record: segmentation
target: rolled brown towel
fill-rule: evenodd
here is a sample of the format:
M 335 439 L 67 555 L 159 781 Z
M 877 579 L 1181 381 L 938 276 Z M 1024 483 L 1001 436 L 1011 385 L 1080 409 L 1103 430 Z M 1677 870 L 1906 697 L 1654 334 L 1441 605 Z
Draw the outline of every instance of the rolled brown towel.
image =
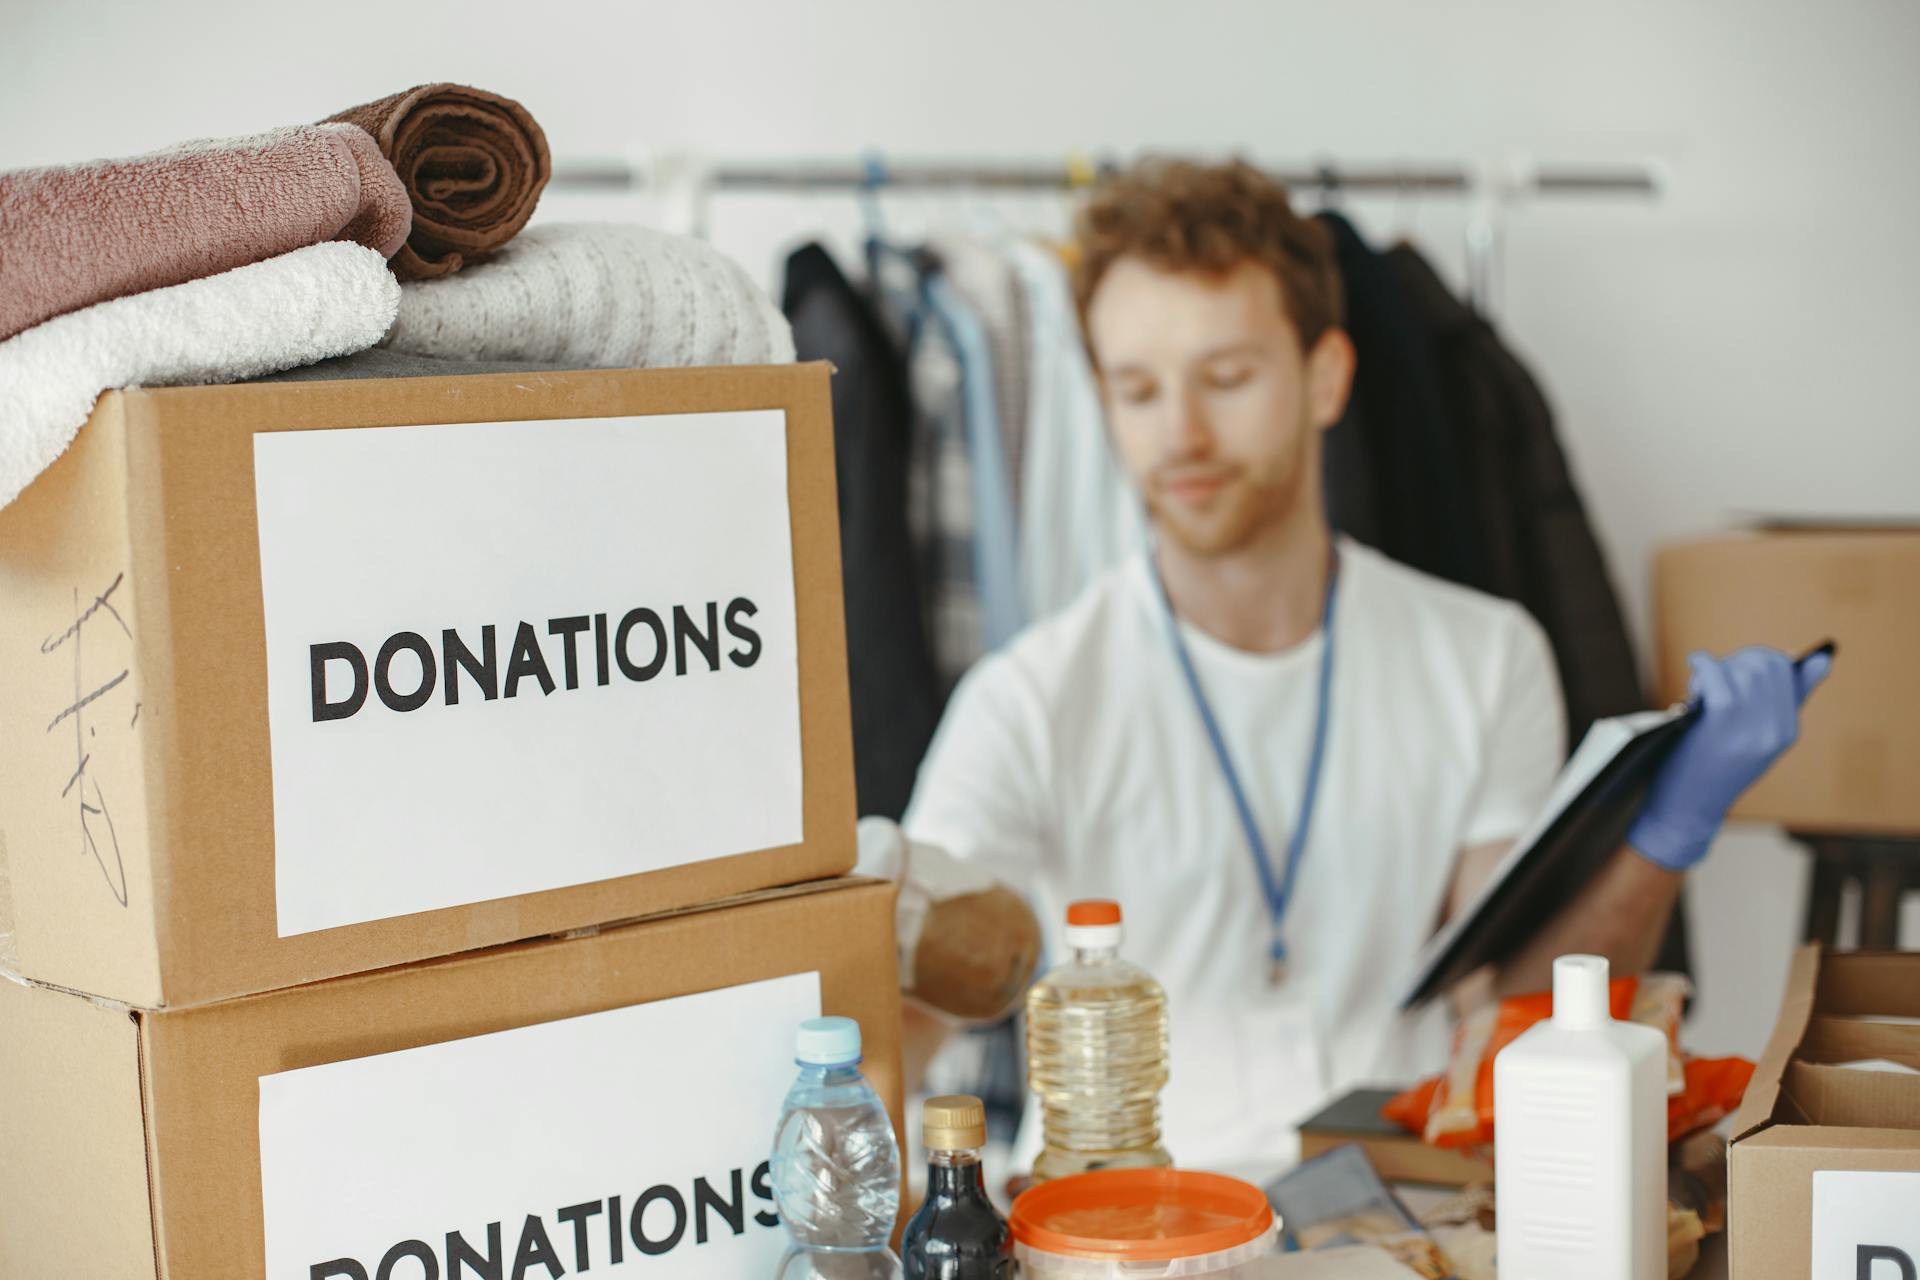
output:
M 398 173 L 414 205 L 413 227 L 406 246 L 391 260 L 394 271 L 404 280 L 442 277 L 504 245 L 527 223 L 551 174 L 551 159 L 544 133 L 528 111 L 516 101 L 475 88 L 443 83 L 420 86 L 334 115 L 329 120 L 357 124 L 370 133 Z

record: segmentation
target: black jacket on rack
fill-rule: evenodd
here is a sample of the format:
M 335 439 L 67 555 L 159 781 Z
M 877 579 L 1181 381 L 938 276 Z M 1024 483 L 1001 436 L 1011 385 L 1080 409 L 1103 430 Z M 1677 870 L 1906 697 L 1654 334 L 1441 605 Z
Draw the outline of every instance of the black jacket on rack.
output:
M 912 408 L 904 361 L 867 296 L 849 281 L 824 247 L 811 243 L 792 253 L 786 264 L 783 309 L 792 325 L 798 359 L 833 362 L 832 403 L 858 813 L 899 818 L 910 800 L 914 781 L 943 707 L 925 626 L 919 574 L 907 511 Z
M 1547 632 L 1559 672 L 1571 747 L 1596 719 L 1644 709 L 1646 702 L 1618 598 L 1555 428 L 1551 409 L 1538 383 L 1485 319 L 1458 300 L 1418 252 L 1403 244 L 1363 264 L 1380 264 L 1408 326 L 1422 334 L 1418 349 L 1438 380 L 1430 386 L 1437 392 L 1457 464 L 1444 473 L 1444 483 L 1461 485 L 1461 502 L 1426 503 L 1423 517 L 1433 520 L 1442 509 L 1471 524 L 1466 539 L 1446 554 L 1471 548 L 1472 565 L 1457 575 L 1433 567 L 1434 572 L 1522 604 Z M 1682 973 L 1691 972 L 1686 910 L 1675 909 L 1654 967 Z M 1401 468 L 1379 468 L 1388 502 L 1403 500 L 1400 483 L 1418 482 Z M 1384 282 L 1368 269 L 1360 278 L 1378 293 Z M 1362 293 L 1361 305 L 1384 305 L 1385 293 L 1371 299 Z M 1342 270 L 1353 251 L 1343 241 Z
M 1455 298 L 1426 261 L 1410 247 L 1399 246 L 1383 256 L 1417 322 L 1431 335 L 1446 399 L 1460 435 L 1481 562 L 1472 584 L 1523 604 L 1548 633 L 1556 658 L 1566 703 L 1570 745 L 1597 719 L 1643 709 L 1646 705 L 1625 623 L 1607 567 L 1556 433 L 1551 410 L 1538 384 L 1485 320 Z
M 1344 288 L 1348 328 L 1359 357 L 1347 414 L 1327 435 L 1325 465 L 1330 518 L 1338 529 L 1415 568 L 1522 603 L 1545 628 L 1557 658 L 1572 744 L 1596 718 L 1644 708 L 1635 661 L 1612 583 L 1555 431 L 1552 413 L 1537 383 L 1485 320 L 1459 301 L 1414 249 L 1404 246 L 1377 254 L 1337 212 L 1317 215 L 1334 236 Z
M 1431 335 L 1408 303 L 1392 271 L 1343 216 L 1325 211 L 1317 218 L 1332 233 L 1344 288 L 1345 326 L 1359 355 L 1345 416 L 1325 436 L 1325 473 L 1330 521 L 1337 529 L 1407 565 L 1454 582 L 1484 588 L 1485 556 L 1472 515 L 1459 433 L 1446 398 Z

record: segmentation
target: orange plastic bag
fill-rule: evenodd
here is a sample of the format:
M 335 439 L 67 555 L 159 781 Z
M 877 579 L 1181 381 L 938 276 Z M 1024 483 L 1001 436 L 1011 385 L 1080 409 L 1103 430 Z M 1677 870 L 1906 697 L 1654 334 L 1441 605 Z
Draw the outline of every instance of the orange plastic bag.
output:
M 1738 1108 L 1755 1069 L 1753 1061 L 1735 1057 L 1715 1059 L 1687 1058 L 1684 1063 L 1685 1085 L 1683 1093 L 1669 1097 L 1668 1137 L 1670 1143 L 1694 1132 L 1714 1125 Z
M 1439 1147 L 1479 1147 L 1494 1141 L 1493 1061 L 1498 1052 L 1530 1027 L 1552 1014 L 1550 991 L 1509 998 L 1476 1011 L 1460 1022 L 1448 1070 L 1395 1097 L 1382 1109 L 1383 1116 Z M 1688 986 L 1684 978 L 1670 974 L 1649 974 L 1643 978 L 1619 978 L 1610 983 L 1610 1006 L 1614 1018 L 1637 1021 L 1661 1031 L 1669 1040 L 1669 1140 L 1717 1122 L 1738 1105 L 1754 1066 L 1738 1058 L 1706 1060 L 1687 1059 L 1678 1048 L 1678 1029 Z

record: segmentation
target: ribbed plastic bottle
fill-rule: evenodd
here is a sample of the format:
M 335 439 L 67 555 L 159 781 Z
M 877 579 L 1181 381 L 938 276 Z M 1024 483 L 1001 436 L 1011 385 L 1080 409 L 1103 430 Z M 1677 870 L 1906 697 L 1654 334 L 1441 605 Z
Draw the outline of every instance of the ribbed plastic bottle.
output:
M 907 1280 L 1012 1280 L 1015 1274 L 1011 1229 L 990 1199 L 985 1185 L 981 1151 L 986 1141 L 985 1110 L 980 1098 L 957 1095 L 931 1098 L 923 1106 L 922 1136 L 928 1159 L 927 1198 L 906 1226 L 902 1244 L 902 1260 Z
M 776 1206 L 795 1249 L 781 1266 L 782 1277 L 821 1275 L 872 1277 L 898 1276 L 900 1265 L 888 1246 L 899 1207 L 901 1165 L 897 1141 L 884 1105 L 860 1072 L 861 1042 L 859 1025 L 847 1017 L 824 1017 L 802 1022 L 796 1036 L 796 1058 L 800 1071 L 783 1104 L 773 1147 L 771 1174 Z
M 1667 1038 L 1651 1027 L 1613 1019 L 1609 1005 L 1609 964 L 1602 956 L 1568 955 L 1554 961 L 1552 1016 L 1527 1030 L 1497 1055 L 1494 1068 L 1497 1270 L 1502 1280 L 1657 1280 L 1667 1274 Z
M 1172 1162 L 1160 1139 L 1160 1092 L 1168 1078 L 1168 1036 L 1164 989 L 1149 975 L 1118 957 L 1123 936 L 1121 908 L 1113 901 L 1095 900 L 1072 903 L 1067 912 L 1065 941 L 1071 957 L 1030 988 L 1026 1003 L 1029 1088 L 1040 1101 L 1045 1145 L 1032 1171 L 1036 1183 L 1093 1169 L 1166 1166 Z

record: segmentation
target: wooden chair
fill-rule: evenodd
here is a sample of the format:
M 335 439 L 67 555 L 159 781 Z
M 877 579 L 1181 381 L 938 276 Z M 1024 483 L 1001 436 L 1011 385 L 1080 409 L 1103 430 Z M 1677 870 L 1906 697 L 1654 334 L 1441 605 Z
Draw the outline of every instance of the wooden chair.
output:
M 1836 944 L 1843 887 L 1849 879 L 1859 882 L 1862 891 L 1859 939 L 1860 949 L 1891 950 L 1899 947 L 1900 908 L 1905 892 L 1920 889 L 1920 838 L 1841 836 L 1795 832 L 1791 835 L 1807 847 L 1814 861 L 1803 938 L 1832 947 Z

